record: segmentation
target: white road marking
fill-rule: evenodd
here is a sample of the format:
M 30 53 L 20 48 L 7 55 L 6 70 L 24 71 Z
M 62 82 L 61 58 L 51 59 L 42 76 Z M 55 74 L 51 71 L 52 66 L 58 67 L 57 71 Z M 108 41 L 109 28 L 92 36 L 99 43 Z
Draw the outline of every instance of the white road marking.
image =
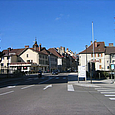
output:
M 74 91 L 74 88 L 72 84 L 70 85 L 68 85 L 68 91 Z
M 102 94 L 115 94 L 115 92 L 99 92 Z
M 46 90 L 47 88 L 51 88 L 52 86 L 52 84 L 47 86 L 42 90 Z
M 78 86 L 89 87 L 101 87 L 93 84 L 92 84 L 77 84 Z
M 114 100 L 115 102 L 115 98 L 108 98 L 113 101 Z
M 31 88 L 30 87 L 36 86 L 34 85 L 30 85 L 22 88 L 21 89 Z
M 105 95 L 103 96 L 111 97 L 115 97 L 115 95 Z
M 0 94 L 0 96 L 5 95 L 11 93 L 15 92 L 14 91 L 11 91 L 7 92 Z
M 17 86 L 9 86 L 6 88 L 15 88 Z

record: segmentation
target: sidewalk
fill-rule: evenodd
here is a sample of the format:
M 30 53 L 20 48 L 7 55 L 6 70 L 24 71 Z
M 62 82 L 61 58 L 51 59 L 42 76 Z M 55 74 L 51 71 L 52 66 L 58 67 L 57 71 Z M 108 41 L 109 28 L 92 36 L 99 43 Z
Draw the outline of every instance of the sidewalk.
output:
M 68 83 L 78 84 L 93 84 L 97 85 L 106 84 L 110 84 L 111 86 L 111 84 L 115 85 L 115 83 L 114 81 L 113 83 L 114 79 L 110 80 L 112 79 L 108 79 L 100 80 L 102 79 L 98 80 L 94 80 L 93 78 L 92 83 L 91 82 L 91 80 L 89 79 L 85 81 L 79 81 L 78 83 L 78 76 L 77 75 L 79 74 L 75 73 L 71 73 L 70 75 L 69 73 L 68 79 Z

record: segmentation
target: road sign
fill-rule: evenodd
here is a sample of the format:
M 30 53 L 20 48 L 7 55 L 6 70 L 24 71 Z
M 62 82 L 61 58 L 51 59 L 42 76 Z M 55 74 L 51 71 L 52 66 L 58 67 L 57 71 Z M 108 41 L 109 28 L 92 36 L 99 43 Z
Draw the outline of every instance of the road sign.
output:
M 81 78 L 86 78 L 86 70 L 85 66 L 78 66 L 78 77 Z

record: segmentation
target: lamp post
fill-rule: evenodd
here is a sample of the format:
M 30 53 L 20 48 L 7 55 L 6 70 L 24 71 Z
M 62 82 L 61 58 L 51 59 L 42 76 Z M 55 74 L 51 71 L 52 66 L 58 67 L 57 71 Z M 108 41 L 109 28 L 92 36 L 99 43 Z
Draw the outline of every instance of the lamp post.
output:
M 9 57 L 9 51 L 11 51 L 11 48 L 8 48 L 7 51 L 8 51 L 8 55 L 7 60 L 8 58 L 7 70 L 7 78 L 9 75 L 9 59 L 10 55 Z
M 87 51 L 88 45 L 84 46 L 86 47 L 86 78 L 87 76 Z

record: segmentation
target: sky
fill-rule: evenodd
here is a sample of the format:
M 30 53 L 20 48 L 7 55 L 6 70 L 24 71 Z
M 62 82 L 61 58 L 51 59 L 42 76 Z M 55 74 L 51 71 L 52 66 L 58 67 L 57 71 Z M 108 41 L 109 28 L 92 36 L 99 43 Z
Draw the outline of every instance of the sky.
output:
M 104 41 L 106 46 L 110 43 L 115 43 L 115 1 L 113 0 L 79 0 L 24 0 L 0 0 L 0 49 L 1 51 L 10 47 L 14 49 L 20 48 L 24 48 L 26 44 L 30 46 L 28 47 L 32 47 L 36 37 L 38 45 L 41 43 L 42 47 L 46 47 L 46 49 L 63 46 L 66 50 L 68 48 L 74 52 L 78 53 L 84 50 L 85 48 L 85 44 L 89 46 L 92 40 L 92 22 L 93 20 L 94 39 L 98 42 Z

